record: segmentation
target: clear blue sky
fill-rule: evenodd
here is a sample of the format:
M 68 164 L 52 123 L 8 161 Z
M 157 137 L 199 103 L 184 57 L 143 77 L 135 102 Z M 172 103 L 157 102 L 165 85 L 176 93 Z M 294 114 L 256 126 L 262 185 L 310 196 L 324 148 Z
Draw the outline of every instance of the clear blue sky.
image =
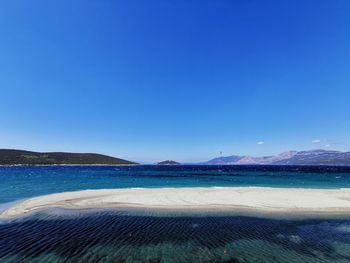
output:
M 22 1 L 12 0 L 1 3 L 0 15 L 0 148 L 20 148 L 42 151 L 100 152 L 139 161 L 151 162 L 166 159 L 185 161 L 202 161 L 219 155 L 242 154 L 260 155 L 273 154 L 292 149 L 296 150 L 318 148 L 350 150 L 350 0 L 273 1 L 235 0 L 98 0 Z

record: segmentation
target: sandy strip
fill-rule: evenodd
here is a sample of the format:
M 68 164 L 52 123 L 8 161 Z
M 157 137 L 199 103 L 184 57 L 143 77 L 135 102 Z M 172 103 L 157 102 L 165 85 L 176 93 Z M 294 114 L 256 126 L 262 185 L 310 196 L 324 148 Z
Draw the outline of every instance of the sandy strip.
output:
M 46 195 L 28 199 L 14 205 L 6 210 L 1 212 L 0 218 L 4 219 L 22 216 L 45 209 L 52 208 L 80 209 L 101 208 L 143 208 L 192 210 L 197 209 L 208 211 L 221 210 L 239 211 L 287 214 L 303 214 L 307 213 L 350 215 L 350 188 L 344 189 L 311 189 L 289 188 L 247 187 L 210 187 L 208 188 L 135 188 L 121 189 L 87 190 Z

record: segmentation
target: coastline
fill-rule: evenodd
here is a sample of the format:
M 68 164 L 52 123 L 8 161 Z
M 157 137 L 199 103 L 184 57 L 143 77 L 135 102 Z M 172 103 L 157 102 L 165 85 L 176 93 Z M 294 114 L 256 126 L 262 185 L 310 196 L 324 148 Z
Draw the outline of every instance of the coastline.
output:
M 65 167 L 66 166 L 70 167 L 81 166 L 85 166 L 89 167 L 94 166 L 106 166 L 110 167 L 117 166 L 136 166 L 141 165 L 143 164 L 139 164 L 135 163 L 137 164 L 8 164 L 2 165 L 4 164 L 0 164 L 0 167 L 52 167 L 61 166 Z
M 158 211 L 211 212 L 232 212 L 241 215 L 254 215 L 266 217 L 282 216 L 286 218 L 299 217 L 309 218 L 316 217 L 350 216 L 350 188 L 328 189 L 284 188 L 256 187 L 188 187 L 184 188 L 131 188 L 117 189 L 87 190 L 46 195 L 27 199 L 16 203 L 0 213 L 0 219 L 8 219 L 21 217 L 45 210 L 59 208 L 76 210 L 107 209 L 153 209 Z

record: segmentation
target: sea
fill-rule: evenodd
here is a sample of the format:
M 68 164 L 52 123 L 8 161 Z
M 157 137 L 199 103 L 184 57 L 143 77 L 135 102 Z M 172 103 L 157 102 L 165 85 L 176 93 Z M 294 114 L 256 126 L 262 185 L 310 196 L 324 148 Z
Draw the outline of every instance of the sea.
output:
M 197 211 L 190 213 L 158 213 L 148 210 L 138 211 L 111 209 L 98 209 L 89 211 L 56 209 L 52 211 L 42 211 L 26 217 L 0 221 L 0 262 L 157 262 L 248 262 L 260 263 L 289 262 L 293 263 L 350 262 L 350 218 L 318 218 L 308 219 L 268 218 L 219 213 L 209 214 Z M 168 166 L 139 165 L 135 166 L 0 166 L 0 212 L 19 201 L 36 196 L 60 192 L 90 189 L 130 188 L 139 187 L 147 188 L 170 187 L 214 187 L 233 186 L 248 187 L 253 186 L 295 188 L 350 188 L 350 167 L 254 166 L 200 166 L 184 165 Z

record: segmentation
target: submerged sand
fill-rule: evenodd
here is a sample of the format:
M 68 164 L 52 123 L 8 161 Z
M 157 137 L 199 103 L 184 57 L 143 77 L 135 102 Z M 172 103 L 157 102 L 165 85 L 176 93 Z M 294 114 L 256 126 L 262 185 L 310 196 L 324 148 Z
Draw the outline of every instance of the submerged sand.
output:
M 1 212 L 0 217 L 4 219 L 9 218 L 22 216 L 45 209 L 54 208 L 77 209 L 106 208 L 147 208 L 158 209 L 191 211 L 195 210 L 212 211 L 225 211 L 269 214 L 292 215 L 322 214 L 329 215 L 350 215 L 350 188 L 342 189 L 314 189 L 292 188 L 248 187 L 209 187 L 207 188 L 138 188 L 118 189 L 88 190 L 72 192 L 67 192 L 36 197 L 22 201 Z

